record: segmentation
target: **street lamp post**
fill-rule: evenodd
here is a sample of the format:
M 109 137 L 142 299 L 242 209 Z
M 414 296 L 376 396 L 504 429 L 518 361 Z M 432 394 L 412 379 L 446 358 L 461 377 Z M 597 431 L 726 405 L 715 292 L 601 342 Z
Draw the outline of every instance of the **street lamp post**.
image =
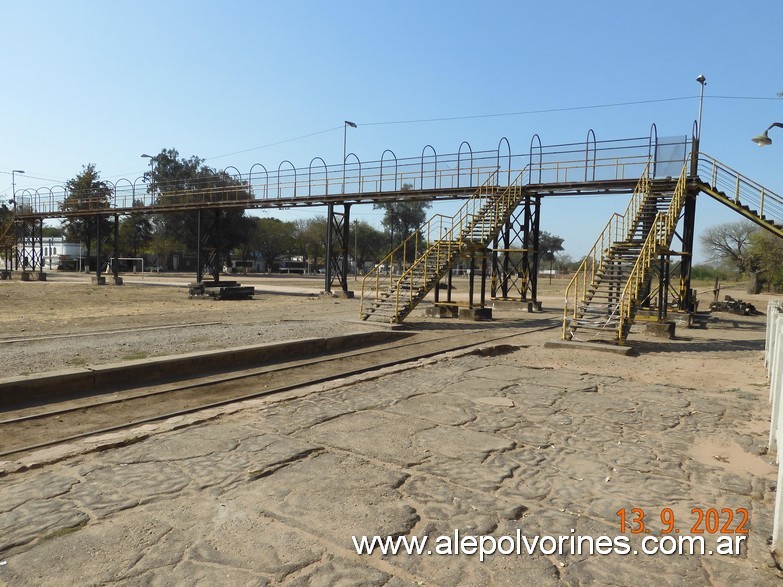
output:
M 18 170 L 12 170 L 11 174 L 12 182 L 12 195 L 13 211 L 15 215 L 17 208 L 17 202 L 15 192 L 15 174 L 24 174 L 25 171 L 16 169 Z M 15 250 L 15 267 L 18 271 L 19 259 L 19 251 L 18 246 Z M 22 244 L 24 250 L 24 241 Z
M 700 139 L 701 132 L 702 114 L 703 107 L 704 87 L 706 84 L 706 77 L 702 73 L 695 79 L 701 86 L 700 90 L 699 107 L 698 116 L 697 135 L 697 139 Z
M 691 175 L 695 177 L 698 173 L 698 162 L 700 146 L 700 142 L 702 119 L 704 88 L 706 84 L 706 77 L 702 73 L 695 79 L 701 86 L 700 91 L 698 117 L 692 141 L 691 166 Z
M 344 133 L 343 152 L 342 175 L 342 188 L 341 193 L 345 194 L 346 174 L 346 169 L 347 147 L 347 129 L 350 125 L 351 128 L 357 128 L 357 124 L 351 121 L 345 120 L 344 123 Z
M 147 154 L 142 154 L 141 157 L 144 158 L 148 158 L 151 170 L 150 171 L 151 192 L 151 196 L 154 197 L 154 167 L 155 157 Z
M 17 204 L 15 193 L 15 174 L 23 174 L 26 172 L 22 170 L 12 170 L 11 174 L 12 180 L 12 195 L 13 209 L 15 213 Z
M 774 127 L 783 128 L 783 123 L 778 122 L 774 122 L 761 134 L 754 137 L 751 140 L 759 146 L 761 147 L 766 146 L 772 144 L 772 140 L 768 137 L 768 131 Z

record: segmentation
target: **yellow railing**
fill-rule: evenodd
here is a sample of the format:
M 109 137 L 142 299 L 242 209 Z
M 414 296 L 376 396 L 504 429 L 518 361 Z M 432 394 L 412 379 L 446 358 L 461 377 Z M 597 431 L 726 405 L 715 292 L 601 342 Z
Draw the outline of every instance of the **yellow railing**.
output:
M 662 250 L 668 249 L 682 209 L 686 195 L 688 163 L 686 164 L 679 178 L 667 211 L 658 213 L 650 230 L 622 293 L 618 311 L 619 319 L 617 340 L 621 345 L 625 336 L 624 328 L 632 319 L 635 306 L 642 287 L 646 281 L 648 270 Z
M 600 234 L 595 243 L 584 259 L 566 288 L 565 295 L 563 329 L 563 338 L 567 339 L 567 326 L 569 319 L 577 319 L 579 302 L 587 299 L 588 289 L 595 281 L 596 275 L 601 271 L 603 262 L 607 253 L 615 243 L 630 239 L 635 231 L 641 209 L 646 197 L 650 192 L 649 162 L 643 172 L 633 192 L 625 211 L 622 215 L 614 213 Z
M 385 293 L 394 294 L 394 314 L 398 317 L 405 304 L 410 304 L 420 295 L 423 287 L 440 276 L 441 272 L 461 250 L 472 243 L 486 244 L 493 237 L 521 196 L 525 169 L 503 192 L 498 193 L 495 174 L 491 176 L 463 206 L 452 216 L 436 215 L 398 246 L 367 274 L 362 282 L 362 296 L 360 315 L 364 315 L 366 301 L 371 294 L 376 301 Z
M 11 216 L 7 221 L 0 226 L 0 245 L 12 244 L 11 241 L 12 239 L 15 243 L 16 237 L 13 233 L 14 222 Z

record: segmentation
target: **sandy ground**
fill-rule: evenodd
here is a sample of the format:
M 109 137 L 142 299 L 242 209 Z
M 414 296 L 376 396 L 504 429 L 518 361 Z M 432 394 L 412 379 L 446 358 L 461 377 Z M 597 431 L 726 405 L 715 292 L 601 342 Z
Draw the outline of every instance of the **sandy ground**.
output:
M 131 433 L 130 446 L 114 437 L 103 440 L 107 449 L 26 471 L 9 462 L 0 483 L 0 556 L 10 563 L 0 570 L 0 584 L 72 584 L 80 579 L 94 584 L 175 584 L 185 582 L 252 584 L 521 584 L 628 584 L 777 584 L 782 577 L 767 549 L 775 489 L 774 457 L 765 451 L 769 422 L 768 390 L 763 361 L 765 317 L 713 313 L 703 329 L 678 329 L 676 340 L 661 340 L 637 330 L 630 339 L 635 357 L 581 349 L 549 349 L 542 343 L 559 337 L 561 284 L 544 284 L 540 296 L 547 311 L 532 314 L 510 309 L 497 310 L 491 326 L 500 332 L 537 331 L 513 338 L 514 352 L 498 357 L 455 357 L 316 389 L 291 398 L 233 407 L 225 411 Z M 0 282 L 3 364 L 14 374 L 305 336 L 324 336 L 367 327 L 357 322 L 360 301 L 319 296 L 321 280 L 277 277 L 241 279 L 261 292 L 252 301 L 220 302 L 187 299 L 185 276 L 129 278 L 124 286 L 91 286 L 81 276 L 55 275 L 45 283 Z M 350 534 L 408 535 L 445 534 L 460 527 L 465 533 L 506 535 L 521 524 L 527 533 L 617 535 L 617 510 L 642 506 L 655 519 L 665 506 L 690 525 L 693 508 L 747 508 L 752 519 L 748 548 L 739 557 L 563 557 L 501 558 L 486 566 L 472 558 L 360 557 L 351 551 Z M 416 329 L 451 331 L 476 325 L 425 318 L 417 311 L 408 322 Z M 754 303 L 764 312 L 769 295 L 749 296 L 737 288 L 722 292 Z M 134 542 L 120 554 L 110 544 L 130 538 Z M 713 295 L 707 292 L 700 301 L 705 308 Z M 650 527 L 660 536 L 661 521 Z
M 216 301 L 209 299 L 188 299 L 187 286 L 193 276 L 180 274 L 126 275 L 124 286 L 93 286 L 89 276 L 51 271 L 46 282 L 0 281 L 0 346 L 5 377 L 189 352 L 308 337 L 364 331 L 372 327 L 358 322 L 362 281 L 350 281 L 357 298 L 345 299 L 321 296 L 324 286 L 322 277 L 238 276 L 242 284 L 256 286 L 254 300 Z M 730 388 L 764 375 L 759 368 L 759 339 L 763 342 L 764 316 L 751 318 L 715 313 L 706 329 L 679 329 L 678 340 L 664 342 L 636 330 L 629 343 L 642 353 L 641 361 L 650 364 L 643 369 L 627 369 L 625 361 L 611 355 L 600 357 L 602 370 L 634 380 L 652 372 L 656 381 L 702 385 L 719 382 Z M 516 309 L 494 309 L 495 327 L 532 326 L 555 326 L 561 317 L 564 280 L 540 280 L 539 293 L 545 312 L 532 314 Z M 529 350 L 535 362 L 552 367 L 573 365 L 580 355 L 556 353 L 535 346 Z M 426 318 L 419 308 L 405 321 L 414 328 L 455 328 L 455 321 Z M 737 286 L 723 292 L 756 304 L 762 312 L 770 295 L 748 296 Z M 467 280 L 455 279 L 454 300 L 467 299 Z M 538 342 L 559 337 L 554 329 L 531 338 Z M 702 309 L 708 306 L 713 294 L 708 291 L 700 296 Z M 675 352 L 682 369 L 667 368 Z M 591 353 L 584 367 L 594 365 L 595 358 Z

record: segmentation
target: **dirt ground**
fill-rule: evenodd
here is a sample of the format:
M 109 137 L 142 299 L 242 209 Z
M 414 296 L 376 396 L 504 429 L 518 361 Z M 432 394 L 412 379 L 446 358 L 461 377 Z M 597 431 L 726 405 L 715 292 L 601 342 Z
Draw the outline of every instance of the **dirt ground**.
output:
M 169 355 L 193 351 L 225 348 L 291 339 L 365 331 L 373 327 L 359 321 L 361 280 L 348 282 L 357 295 L 353 300 L 320 295 L 324 288 L 323 277 L 241 276 L 240 281 L 257 289 L 253 300 L 221 301 L 188 298 L 187 285 L 193 277 L 185 274 L 125 275 L 125 285 L 92 286 L 89 275 L 51 272 L 45 282 L 0 281 L 0 343 L 5 377 Z M 541 343 L 560 337 L 557 327 L 562 315 L 564 280 L 540 280 L 539 295 L 545 311 L 531 314 L 516 308 L 495 308 L 495 322 L 468 325 L 425 317 L 419 308 L 405 321 L 414 328 L 492 327 L 497 328 L 541 326 L 544 330 L 530 336 L 530 363 L 548 367 L 594 368 L 598 360 L 602 371 L 629 379 L 731 389 L 752 381 L 765 382 L 761 357 L 764 339 L 765 316 L 747 317 L 713 313 L 705 329 L 677 329 L 677 340 L 666 341 L 648 336 L 638 327 L 629 342 L 641 354 L 631 363 L 624 357 L 583 352 L 565 353 L 544 349 Z M 749 296 L 736 284 L 721 292 L 753 303 L 764 312 L 770 295 Z M 454 300 L 467 299 L 467 281 L 463 278 L 454 280 Z M 701 309 L 707 308 L 712 298 L 711 286 L 704 286 L 700 299 Z M 676 356 L 678 369 L 670 368 Z

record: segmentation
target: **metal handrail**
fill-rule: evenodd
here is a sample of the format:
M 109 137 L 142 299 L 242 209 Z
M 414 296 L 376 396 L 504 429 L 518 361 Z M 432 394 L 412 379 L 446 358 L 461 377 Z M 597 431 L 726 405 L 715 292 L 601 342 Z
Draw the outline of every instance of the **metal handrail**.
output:
M 423 254 L 419 256 L 401 276 L 395 289 L 395 315 L 399 316 L 402 302 L 410 307 L 415 297 L 414 292 L 418 292 L 430 282 L 440 277 L 439 269 L 451 261 L 456 253 L 462 251 L 468 244 L 465 239 L 466 234 L 475 238 L 474 228 L 480 223 L 482 228 L 477 242 L 485 243 L 494 236 L 497 227 L 504 222 L 509 210 L 518 201 L 524 170 L 517 177 L 513 183 L 500 194 L 487 189 L 487 185 L 483 186 L 474 197 L 469 200 L 454 217 L 452 224 L 441 237 L 433 242 Z M 407 282 L 407 299 L 401 299 L 402 289 L 399 285 Z M 484 221 L 490 216 L 490 224 Z M 430 258 L 434 253 L 434 263 Z
M 746 207 L 761 217 L 771 218 L 776 224 L 783 224 L 783 197 L 768 189 L 708 155 L 700 152 L 698 163 L 699 178 L 705 177 L 713 189 L 720 192 L 737 207 Z
M 452 260 L 454 255 L 468 245 L 467 238 L 481 222 L 482 228 L 478 238 L 484 243 L 495 235 L 484 222 L 490 216 L 490 227 L 497 227 L 504 221 L 512 206 L 519 198 L 526 170 L 522 170 L 510 185 L 498 194 L 495 174 L 489 177 L 470 199 L 452 216 L 436 214 L 392 251 L 363 277 L 360 316 L 365 314 L 365 300 L 374 292 L 374 300 L 379 300 L 383 292 L 394 293 L 394 311 L 398 319 L 404 304 L 411 304 L 421 288 L 436 276 L 442 267 Z M 394 269 L 398 264 L 400 268 L 399 277 L 395 278 Z M 388 281 L 382 274 L 388 267 Z M 407 295 L 402 294 L 403 289 L 408 289 Z M 413 260 L 408 264 L 408 257 Z M 381 284 L 385 286 L 382 293 Z
M 563 339 L 567 338 L 567 327 L 569 318 L 578 319 L 579 302 L 587 300 L 587 291 L 589 286 L 595 283 L 595 276 L 601 272 L 606 254 L 615 243 L 630 239 L 636 226 L 641 208 L 645 198 L 649 193 L 651 184 L 649 175 L 650 163 L 648 162 L 632 194 L 625 211 L 622 215 L 617 213 L 612 215 L 574 275 L 565 290 L 563 330 Z M 569 304 L 573 296 L 573 307 Z M 573 315 L 568 314 L 572 311 Z
M 624 336 L 624 327 L 632 318 L 632 312 L 638 300 L 639 293 L 646 280 L 647 272 L 660 251 L 668 248 L 675 231 L 686 196 L 688 164 L 683 169 L 666 212 L 658 212 L 628 279 L 621 295 L 619 305 L 618 342 L 622 343 Z
M 436 155 L 435 165 L 421 156 L 399 160 L 390 171 L 383 161 L 353 163 L 344 170 L 342 166 L 319 165 L 315 174 L 313 167 L 278 169 L 277 173 L 251 173 L 231 175 L 225 173 L 223 183 L 215 186 L 215 177 L 207 178 L 213 185 L 200 186 L 198 181 L 189 180 L 185 189 L 179 179 L 168 183 L 161 182 L 142 190 L 131 180 L 121 179 L 111 186 L 112 194 L 107 206 L 102 198 L 93 202 L 80 200 L 80 213 L 102 213 L 108 206 L 113 212 L 164 211 L 174 208 L 195 208 L 225 204 L 248 207 L 267 205 L 278 199 L 310 199 L 333 196 L 345 196 L 399 192 L 402 185 L 410 185 L 413 191 L 448 190 L 480 187 L 488 177 L 498 169 L 498 151 L 471 152 L 471 167 L 460 165 L 466 154 Z M 636 177 L 649 160 L 648 153 L 640 154 L 637 146 L 605 147 L 603 141 L 586 163 L 584 156 L 584 148 L 543 152 L 535 167 L 535 184 L 583 182 L 588 166 L 592 180 L 620 180 Z M 19 202 L 29 204 L 19 217 L 63 216 L 63 203 L 73 194 L 65 189 L 42 188 L 17 195 Z M 502 187 L 530 164 L 529 155 L 514 155 L 509 154 L 502 159 L 510 168 L 496 175 L 498 186 Z

